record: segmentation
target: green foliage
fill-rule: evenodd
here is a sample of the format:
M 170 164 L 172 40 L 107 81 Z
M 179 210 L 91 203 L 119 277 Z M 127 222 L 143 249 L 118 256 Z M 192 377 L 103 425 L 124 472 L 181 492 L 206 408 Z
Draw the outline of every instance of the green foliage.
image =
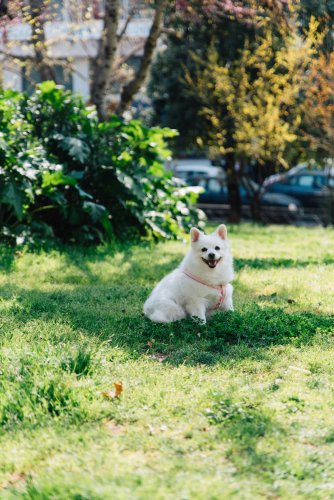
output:
M 79 98 L 59 88 L 52 82 L 43 82 L 32 96 L 9 92 L 0 95 L 0 119 L 3 127 L 0 136 L 0 227 L 3 236 L 21 241 L 37 234 L 46 238 L 56 236 L 64 240 L 89 242 L 127 235 L 134 230 L 139 235 L 148 235 L 158 239 L 179 237 L 183 230 L 198 222 L 200 214 L 192 205 L 197 196 L 177 182 L 164 168 L 163 161 L 169 154 L 165 141 L 176 134 L 174 130 L 144 127 L 139 121 L 123 122 L 118 117 L 112 117 L 109 122 L 99 123 L 94 108 L 85 106 Z
M 194 148 L 206 147 L 211 128 L 201 113 L 207 94 L 202 95 L 201 90 L 192 88 L 186 74 L 194 81 L 198 72 L 204 70 L 209 57 L 210 49 L 215 46 L 221 66 L 228 68 L 239 60 L 240 54 L 247 44 L 252 44 L 257 36 L 261 36 L 266 30 L 278 35 L 286 24 L 287 16 L 291 14 L 291 2 L 266 2 L 239 2 L 238 6 L 231 3 L 191 1 L 183 2 L 178 15 L 169 17 L 169 22 L 173 32 L 167 38 L 165 50 L 159 53 L 151 69 L 151 79 L 148 88 L 154 109 L 153 122 L 177 128 L 181 136 L 174 141 L 175 147 L 183 152 L 185 148 Z M 178 65 L 174 65 L 177 57 Z
M 225 4 L 219 7 L 213 2 L 203 6 L 203 2 L 184 2 L 190 9 L 186 16 L 171 17 L 176 32 L 167 39 L 166 49 L 160 53 L 152 67 L 149 89 L 154 109 L 154 122 L 175 127 L 181 132 L 174 147 L 181 150 L 191 147 L 209 149 L 210 156 L 220 159 L 222 155 L 247 166 L 251 162 L 256 165 L 256 180 L 260 182 L 267 176 L 277 171 L 314 156 L 303 128 L 303 112 L 300 106 L 309 87 L 318 98 L 321 88 L 310 78 L 309 67 L 313 56 L 324 50 L 327 56 L 331 52 L 333 43 L 332 33 L 334 1 L 303 0 L 299 2 L 283 2 L 285 7 L 279 6 L 280 2 L 243 2 L 237 7 L 229 4 L 230 11 L 228 15 L 223 13 Z M 252 7 L 253 15 L 251 22 L 242 23 L 242 7 Z M 255 14 L 256 9 L 263 9 L 265 16 Z M 315 132 L 320 136 L 318 124 L 313 124 Z M 177 56 L 180 63 L 176 69 L 174 61 Z M 234 7 L 239 11 L 239 16 L 232 13 Z M 318 114 L 310 112 L 311 121 Z M 313 111 L 313 106 L 306 102 L 308 109 Z M 327 99 L 322 102 L 329 107 Z
M 206 67 L 193 82 L 194 90 L 203 96 L 202 116 L 209 124 L 209 144 L 214 153 L 219 156 L 233 153 L 237 158 L 254 159 L 260 164 L 274 163 L 288 166 L 285 159 L 288 145 L 296 141 L 301 112 L 298 102 L 298 97 L 301 90 L 301 83 L 305 69 L 310 62 L 316 37 L 317 24 L 313 22 L 307 39 L 303 41 L 293 33 L 283 34 L 278 38 L 269 30 L 256 37 L 252 43 L 248 41 L 239 53 L 239 57 L 228 66 L 221 63 L 219 55 L 214 45 L 210 48 Z
M 306 30 L 311 19 L 314 18 L 319 22 L 319 29 L 324 36 L 323 37 L 320 48 L 323 53 L 331 53 L 334 49 L 333 29 L 334 21 L 334 0 L 302 0 L 297 3 L 299 22 L 300 20 L 300 30 Z

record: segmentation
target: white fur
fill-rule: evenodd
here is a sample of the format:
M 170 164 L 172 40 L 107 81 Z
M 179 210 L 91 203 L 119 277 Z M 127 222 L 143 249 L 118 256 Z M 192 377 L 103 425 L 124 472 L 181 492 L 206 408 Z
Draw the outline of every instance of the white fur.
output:
M 176 321 L 189 316 L 194 316 L 205 322 L 210 315 L 218 310 L 222 311 L 233 310 L 233 288 L 230 283 L 233 279 L 233 263 L 226 227 L 222 224 L 210 235 L 206 235 L 196 228 L 191 228 L 191 247 L 178 268 L 163 278 L 154 289 L 144 305 L 144 313 L 151 321 L 166 323 Z M 182 270 L 186 270 L 197 277 L 202 281 L 211 285 L 226 285 L 226 294 L 223 302 L 218 309 L 213 309 L 220 297 L 219 291 L 196 281 L 184 274 Z M 208 258 L 209 254 L 215 254 L 214 260 L 221 258 L 216 267 L 211 268 L 201 258 Z

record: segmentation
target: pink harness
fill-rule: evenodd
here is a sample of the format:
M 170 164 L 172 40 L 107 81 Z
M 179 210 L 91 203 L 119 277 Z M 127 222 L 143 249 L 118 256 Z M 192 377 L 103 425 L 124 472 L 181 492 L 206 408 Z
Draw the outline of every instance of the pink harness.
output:
M 186 270 L 182 270 L 183 273 L 190 278 L 199 283 L 203 285 L 216 290 L 220 292 L 220 296 L 218 302 L 210 309 L 218 309 L 224 301 L 226 294 L 226 285 L 211 285 L 203 281 L 199 278 L 188 271 Z

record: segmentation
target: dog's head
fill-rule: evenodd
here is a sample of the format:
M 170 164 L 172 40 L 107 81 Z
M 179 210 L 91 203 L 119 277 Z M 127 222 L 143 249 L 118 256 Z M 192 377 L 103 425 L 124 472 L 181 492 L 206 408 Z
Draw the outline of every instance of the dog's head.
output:
M 227 227 L 222 223 L 212 234 L 206 235 L 197 228 L 192 228 L 190 232 L 191 242 L 191 251 L 192 257 L 197 259 L 202 262 L 211 269 L 216 268 L 224 259 L 224 258 L 229 251 L 229 245 L 227 239 Z

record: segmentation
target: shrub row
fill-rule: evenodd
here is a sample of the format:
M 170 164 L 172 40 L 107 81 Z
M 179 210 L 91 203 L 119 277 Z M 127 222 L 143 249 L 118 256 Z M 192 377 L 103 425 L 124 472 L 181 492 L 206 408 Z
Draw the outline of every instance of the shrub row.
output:
M 195 191 L 185 186 L 165 170 L 163 162 L 170 154 L 165 142 L 177 133 L 167 128 L 146 128 L 138 119 L 125 123 L 118 117 L 112 116 L 108 122 L 99 123 L 94 107 L 88 107 L 76 96 L 50 82 L 43 82 L 31 96 L 22 93 L 4 92 L 0 94 L 0 230 L 1 237 L 20 242 L 39 237 L 56 237 L 64 241 L 94 242 L 112 238 L 128 237 L 130 233 L 161 239 L 178 237 L 193 224 L 201 224 L 202 214 L 193 205 L 197 196 Z

